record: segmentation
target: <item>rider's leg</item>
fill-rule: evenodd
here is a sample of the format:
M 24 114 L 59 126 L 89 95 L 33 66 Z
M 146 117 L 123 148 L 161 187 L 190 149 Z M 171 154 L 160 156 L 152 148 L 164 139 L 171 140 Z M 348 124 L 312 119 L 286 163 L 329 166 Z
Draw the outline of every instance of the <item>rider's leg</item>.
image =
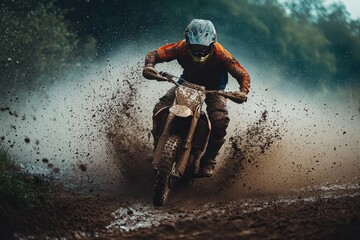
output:
M 207 99 L 206 97 L 207 110 L 212 126 L 212 128 L 207 148 L 205 153 L 201 160 L 200 165 L 200 173 L 204 176 L 210 177 L 213 175 L 216 163 L 216 156 L 218 155 L 221 148 L 225 141 L 226 131 L 229 121 L 228 112 L 226 104 L 226 100 L 224 97 L 217 95 L 212 95 L 208 94 Z

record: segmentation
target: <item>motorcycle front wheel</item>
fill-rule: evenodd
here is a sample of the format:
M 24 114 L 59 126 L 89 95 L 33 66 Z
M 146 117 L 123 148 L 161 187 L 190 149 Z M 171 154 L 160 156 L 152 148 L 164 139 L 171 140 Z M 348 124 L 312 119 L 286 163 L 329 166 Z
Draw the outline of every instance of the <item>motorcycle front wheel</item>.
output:
M 178 152 L 181 145 L 181 138 L 176 135 L 171 135 L 166 141 L 163 149 L 161 159 L 155 181 L 155 192 L 153 200 L 153 206 L 162 206 L 166 203 L 173 184 L 174 178 L 173 180 L 172 173 L 173 169 L 175 166 Z

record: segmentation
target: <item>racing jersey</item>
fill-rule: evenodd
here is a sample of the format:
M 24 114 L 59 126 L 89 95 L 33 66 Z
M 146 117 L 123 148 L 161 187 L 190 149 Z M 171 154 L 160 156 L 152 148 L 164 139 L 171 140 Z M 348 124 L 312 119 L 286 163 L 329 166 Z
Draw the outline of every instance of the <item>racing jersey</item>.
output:
M 232 55 L 220 43 L 216 42 L 214 45 L 214 50 L 205 63 L 198 65 L 193 62 L 191 54 L 188 50 L 184 39 L 176 43 L 169 44 L 161 47 L 147 54 L 145 60 L 145 66 L 155 66 L 156 63 L 168 62 L 176 59 L 183 69 L 183 75 L 180 77 L 192 83 L 204 86 L 208 90 L 224 90 L 228 82 L 228 73 L 230 73 L 238 82 L 240 86 L 240 90 L 248 93 L 250 88 L 250 77 L 248 73 Z

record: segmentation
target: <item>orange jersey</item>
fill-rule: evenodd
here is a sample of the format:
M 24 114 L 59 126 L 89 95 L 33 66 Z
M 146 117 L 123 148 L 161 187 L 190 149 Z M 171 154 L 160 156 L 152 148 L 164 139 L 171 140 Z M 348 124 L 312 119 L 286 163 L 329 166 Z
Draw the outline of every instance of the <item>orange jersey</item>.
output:
M 228 82 L 228 72 L 237 80 L 240 85 L 240 89 L 248 93 L 250 88 L 250 78 L 248 73 L 232 55 L 218 42 L 214 44 L 214 50 L 212 54 L 206 62 L 200 66 L 194 63 L 190 54 L 187 48 L 185 40 L 183 40 L 176 43 L 169 44 L 161 47 L 147 54 L 145 61 L 145 65 L 154 65 L 158 63 L 171 61 L 176 59 L 183 69 L 182 78 L 193 83 L 204 86 L 209 90 L 217 90 L 224 89 Z

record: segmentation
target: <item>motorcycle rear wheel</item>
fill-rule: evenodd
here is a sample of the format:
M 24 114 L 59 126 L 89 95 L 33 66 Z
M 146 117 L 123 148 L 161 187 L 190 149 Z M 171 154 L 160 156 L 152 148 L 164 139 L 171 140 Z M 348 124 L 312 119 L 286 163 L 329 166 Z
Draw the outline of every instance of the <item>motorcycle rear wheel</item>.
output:
M 181 138 L 176 135 L 171 135 L 166 141 L 162 154 L 158 172 L 156 176 L 155 183 L 155 192 L 153 200 L 153 206 L 162 206 L 166 203 L 173 184 L 174 180 L 172 176 L 172 172 L 176 162 L 178 152 L 181 145 Z

